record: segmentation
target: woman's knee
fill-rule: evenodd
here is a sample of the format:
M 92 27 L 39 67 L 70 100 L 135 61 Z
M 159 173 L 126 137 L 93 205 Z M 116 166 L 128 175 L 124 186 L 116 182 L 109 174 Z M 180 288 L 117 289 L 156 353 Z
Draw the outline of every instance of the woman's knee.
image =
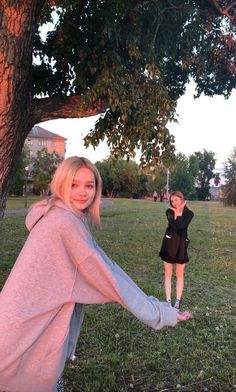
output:
M 176 264 L 176 275 L 177 279 L 180 279 L 184 277 L 184 275 L 185 265 L 183 264 Z
M 165 277 L 171 279 L 173 272 L 173 268 L 172 264 L 168 263 L 165 263 Z

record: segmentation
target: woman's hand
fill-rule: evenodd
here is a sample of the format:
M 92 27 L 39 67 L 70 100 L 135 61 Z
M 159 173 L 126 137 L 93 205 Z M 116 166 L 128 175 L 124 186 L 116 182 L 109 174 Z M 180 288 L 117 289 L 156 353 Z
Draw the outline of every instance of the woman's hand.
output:
M 174 214 L 174 218 L 176 221 L 177 217 L 182 216 L 183 211 L 185 206 L 186 206 L 186 201 L 184 201 L 180 206 L 175 208 L 171 206 L 170 209 L 173 210 Z
M 186 205 L 186 199 L 181 205 L 179 208 L 179 213 L 182 215 L 184 208 Z
M 172 207 L 169 208 L 174 212 L 174 219 L 176 220 L 177 217 L 182 215 L 182 211 L 180 214 L 179 209 Z
M 178 322 L 183 321 L 185 321 L 193 317 L 193 316 L 192 312 L 188 311 L 184 311 L 182 312 L 178 312 L 177 316 L 177 320 Z

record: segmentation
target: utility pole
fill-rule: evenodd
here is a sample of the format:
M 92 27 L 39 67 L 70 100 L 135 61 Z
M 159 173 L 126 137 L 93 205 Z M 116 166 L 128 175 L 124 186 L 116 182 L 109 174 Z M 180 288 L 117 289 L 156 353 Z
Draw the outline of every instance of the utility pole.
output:
M 170 172 L 168 168 L 167 169 L 166 176 L 167 174 L 166 183 L 166 196 L 169 201 L 169 178 Z

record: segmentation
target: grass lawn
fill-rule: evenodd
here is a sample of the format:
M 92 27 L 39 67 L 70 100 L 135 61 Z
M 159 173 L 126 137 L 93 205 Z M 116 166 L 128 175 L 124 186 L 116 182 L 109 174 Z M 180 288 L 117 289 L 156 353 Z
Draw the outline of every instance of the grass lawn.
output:
M 26 204 L 27 208 L 28 207 L 33 203 L 36 201 L 42 199 L 38 196 L 31 195 L 27 195 L 27 198 L 23 197 L 9 197 L 7 203 L 7 210 L 14 209 L 24 209 Z
M 236 295 L 236 209 L 226 207 L 216 202 L 189 202 L 189 207 L 196 213 L 189 229 L 190 244 L 189 248 L 190 262 L 186 268 L 183 308 L 193 310 L 194 318 L 173 328 L 165 328 L 159 331 L 155 331 L 144 325 L 116 304 L 88 306 L 77 349 L 77 356 L 75 361 L 67 364 L 65 374 L 66 392 L 172 392 L 176 391 L 197 392 L 236 392 L 236 341 L 235 329 L 236 313 L 235 309 Z M 165 211 L 168 204 L 141 200 L 114 200 L 112 205 L 102 210 L 102 228 L 93 234 L 106 253 L 121 265 L 147 294 L 157 296 L 160 300 L 164 300 L 163 276 L 163 266 L 158 254 L 166 224 Z M 24 227 L 24 216 L 19 214 L 11 215 L 7 213 L 1 227 L 0 244 L 1 250 L 0 283 L 2 287 L 28 233 Z M 11 204 L 9 208 L 14 208 L 14 201 Z

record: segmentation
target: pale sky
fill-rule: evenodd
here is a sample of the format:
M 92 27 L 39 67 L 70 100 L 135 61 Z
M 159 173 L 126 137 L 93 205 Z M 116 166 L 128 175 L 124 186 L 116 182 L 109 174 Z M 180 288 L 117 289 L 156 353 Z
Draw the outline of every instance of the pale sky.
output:
M 234 115 L 236 107 L 236 91 L 234 91 L 229 99 L 225 100 L 223 96 L 216 96 L 212 98 L 202 96 L 196 99 L 193 98 L 194 92 L 194 84 L 189 84 L 185 95 L 179 99 L 177 110 L 179 117 L 179 124 L 173 123 L 169 125 L 169 130 L 175 137 L 176 150 L 188 156 L 195 151 L 201 151 L 205 150 L 215 152 L 217 161 L 216 168 L 222 168 L 228 157 L 236 145 L 236 125 L 234 121 Z M 85 156 L 93 162 L 105 159 L 109 156 L 109 150 L 105 142 L 101 143 L 95 150 L 91 147 L 87 149 L 83 146 L 83 138 L 93 126 L 98 116 L 78 119 L 61 119 L 44 122 L 39 124 L 43 128 L 67 138 L 67 148 L 66 157 L 74 155 Z
M 208 151 L 215 152 L 217 161 L 216 167 L 222 167 L 236 145 L 236 125 L 235 121 L 236 97 L 235 89 L 227 101 L 223 96 L 215 96 L 211 98 L 204 96 L 194 99 L 194 84 L 189 84 L 185 95 L 179 99 L 177 109 L 179 116 L 179 124 L 170 124 L 169 128 L 171 133 L 175 136 L 175 140 L 176 150 L 183 153 L 188 156 L 195 151 L 203 151 L 204 147 Z

